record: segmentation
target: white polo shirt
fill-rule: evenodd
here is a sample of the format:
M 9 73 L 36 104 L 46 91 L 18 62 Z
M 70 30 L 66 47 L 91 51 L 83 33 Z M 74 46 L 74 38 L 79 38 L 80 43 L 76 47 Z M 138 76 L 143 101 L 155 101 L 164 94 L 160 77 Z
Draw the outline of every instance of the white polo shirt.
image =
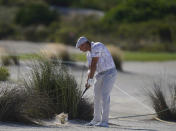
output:
M 99 42 L 91 42 L 91 53 L 89 50 L 87 53 L 88 66 L 92 65 L 91 64 L 92 58 L 95 57 L 99 57 L 98 63 L 97 64 L 96 73 L 99 73 L 107 70 L 113 68 L 115 68 L 115 65 L 112 57 L 110 53 L 106 47 L 104 46 L 105 45 Z

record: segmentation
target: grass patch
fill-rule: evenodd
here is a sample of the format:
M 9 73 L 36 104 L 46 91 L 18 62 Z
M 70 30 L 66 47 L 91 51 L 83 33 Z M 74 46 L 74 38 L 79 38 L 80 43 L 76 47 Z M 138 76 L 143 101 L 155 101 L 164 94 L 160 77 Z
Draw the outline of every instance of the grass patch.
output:
M 87 60 L 86 57 L 86 53 L 81 53 L 79 54 L 74 54 L 70 55 L 71 59 L 71 60 L 76 61 L 80 61 L 85 62 Z
M 41 55 L 36 53 L 37 54 L 34 53 L 32 54 L 22 54 L 19 56 L 21 60 L 39 60 L 41 57 Z M 86 61 L 86 54 L 80 53 L 82 54 L 74 54 L 70 55 L 70 60 L 73 61 Z
M 162 52 L 154 53 L 150 52 L 152 53 L 148 52 L 131 52 L 125 51 L 124 54 L 124 60 L 127 61 L 167 61 L 176 60 L 176 53 L 168 53 Z
M 18 57 L 22 60 L 29 60 L 36 59 L 40 59 L 42 57 L 40 55 L 36 53 L 37 54 L 34 53 L 32 54 L 22 54 Z
M 1 68 L 0 66 L 0 81 L 4 81 L 8 80 L 8 79 L 10 75 L 8 68 L 2 66 Z
M 176 53 L 159 52 L 155 53 L 149 52 L 134 52 L 124 51 L 123 54 L 123 60 L 126 61 L 145 61 L 143 62 L 152 61 L 169 61 L 176 60 Z M 73 61 L 80 61 L 85 62 L 87 60 L 86 57 L 86 53 L 82 53 L 78 54 L 71 54 L 70 56 L 70 60 Z M 20 59 L 24 60 L 35 59 L 39 59 L 40 57 L 40 55 L 38 54 L 22 54 L 21 56 L 20 54 Z
M 169 61 L 176 60 L 176 53 L 172 53 L 160 52 L 155 53 L 147 52 L 134 52 L 124 51 L 123 55 L 124 55 L 123 57 L 124 61 Z M 82 62 L 86 61 L 86 54 L 72 54 L 71 57 L 72 60 L 77 61 L 84 61 Z

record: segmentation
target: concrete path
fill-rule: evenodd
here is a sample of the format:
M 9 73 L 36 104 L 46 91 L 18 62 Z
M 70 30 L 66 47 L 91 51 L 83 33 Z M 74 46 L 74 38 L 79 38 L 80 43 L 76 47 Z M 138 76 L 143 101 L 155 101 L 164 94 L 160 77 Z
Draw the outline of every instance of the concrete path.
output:
M 83 125 L 87 122 L 81 121 L 69 121 L 67 125 L 57 126 L 51 121 L 47 121 L 46 127 L 27 126 L 19 124 L 9 123 L 0 123 L 0 131 L 8 131 L 12 130 L 21 131 L 47 131 L 64 130 L 68 130 L 73 131 L 71 130 L 79 131 L 86 130 L 84 131 L 99 130 L 109 130 L 113 131 L 116 130 L 120 131 L 129 130 L 127 131 L 133 130 L 156 131 L 176 131 L 176 124 L 172 123 L 166 123 L 157 121 L 153 119 L 153 116 L 133 117 L 129 117 L 132 116 L 139 115 L 143 115 L 154 112 L 151 107 L 150 103 L 148 99 L 145 95 L 145 90 L 151 88 L 153 81 L 167 76 L 167 79 L 175 79 L 176 75 L 175 70 L 176 62 L 148 62 L 144 63 L 140 62 L 124 62 L 124 70 L 127 72 L 118 72 L 118 76 L 115 85 L 111 94 L 110 126 L 110 128 L 90 127 L 86 127 Z M 22 62 L 19 73 L 16 66 L 9 67 L 11 74 L 11 79 L 17 79 L 17 72 L 22 76 L 26 77 L 28 72 L 30 71 L 29 63 Z M 84 84 L 86 77 L 86 68 L 82 68 L 82 66 L 69 66 L 69 72 L 73 74 L 77 80 L 80 84 L 82 74 L 84 79 L 82 79 L 82 84 Z M 90 88 L 86 93 L 85 97 L 89 97 L 92 102 L 93 100 L 92 98 L 93 94 L 93 88 Z M 80 86 L 84 89 L 84 85 Z M 81 63 L 84 64 L 86 63 Z M 83 69 L 83 74 L 82 73 Z
M 135 130 L 150 131 L 176 131 L 176 124 L 170 123 L 165 123 L 153 120 L 153 116 L 135 117 L 127 117 L 129 116 L 142 115 L 154 112 L 151 107 L 150 102 L 146 95 L 146 90 L 151 89 L 154 80 L 165 79 L 171 81 L 175 81 L 176 77 L 176 71 L 175 69 L 176 65 L 176 61 L 171 61 L 169 62 L 124 62 L 123 66 L 125 71 L 126 72 L 118 72 L 118 76 L 114 87 L 111 94 L 111 101 L 110 120 L 110 124 L 111 122 L 110 128 L 90 127 L 84 127 L 85 122 L 81 121 L 69 121 L 69 123 L 63 126 L 57 126 L 51 121 L 47 121 L 47 126 L 43 127 L 29 126 L 24 125 L 15 123 L 6 123 L 0 122 L 0 131 L 49 131 L 64 130 L 68 130 L 73 131 L 71 130 L 79 131 L 86 130 L 84 131 L 98 130 L 125 131 Z M 18 42 L 18 41 L 14 42 L 10 41 L 0 41 L 0 46 L 4 45 L 10 47 L 15 50 L 16 54 L 27 53 L 36 53 L 47 43 L 41 44 L 43 43 Z M 30 70 L 30 62 L 21 61 L 21 67 L 13 66 L 8 67 L 11 73 L 11 79 L 16 80 L 21 78 L 28 77 L 28 73 Z M 84 90 L 84 85 L 86 78 L 86 68 L 83 69 L 82 65 L 86 63 L 79 63 L 80 66 L 69 66 L 69 72 L 73 74 L 79 83 L 82 79 L 82 87 Z M 92 102 L 93 100 L 92 98 L 93 94 L 93 88 L 90 88 L 86 93 L 85 97 L 89 97 Z M 69 50 L 75 53 L 79 53 L 79 51 L 70 47 Z M 0 83 L 1 86 L 5 85 L 5 83 Z

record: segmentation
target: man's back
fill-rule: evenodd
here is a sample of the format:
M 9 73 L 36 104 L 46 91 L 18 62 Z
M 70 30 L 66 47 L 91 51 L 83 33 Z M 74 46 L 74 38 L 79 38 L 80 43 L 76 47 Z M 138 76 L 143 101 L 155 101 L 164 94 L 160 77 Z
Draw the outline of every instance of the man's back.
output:
M 115 68 L 115 65 L 112 57 L 110 53 L 106 47 L 104 46 L 105 45 L 99 42 L 91 42 L 91 51 L 87 53 L 88 64 L 90 67 L 90 64 L 93 56 L 94 57 L 99 57 L 99 59 L 97 65 L 97 73 L 99 73 L 107 70 L 113 68 Z

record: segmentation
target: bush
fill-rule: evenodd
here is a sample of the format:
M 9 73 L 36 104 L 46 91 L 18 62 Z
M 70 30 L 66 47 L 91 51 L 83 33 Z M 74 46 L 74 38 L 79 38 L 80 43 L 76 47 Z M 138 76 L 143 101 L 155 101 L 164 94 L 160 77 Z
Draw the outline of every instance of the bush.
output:
M 151 100 L 152 105 L 156 113 L 158 118 L 165 120 L 176 120 L 176 98 L 175 100 L 176 92 L 176 85 L 175 83 L 171 83 L 164 85 L 161 80 L 160 82 L 154 82 L 154 85 L 151 91 L 148 91 L 148 95 L 150 100 Z
M 10 56 L 12 60 L 15 65 L 20 65 L 20 63 L 19 56 L 15 55 L 12 55 Z
M 50 10 L 48 6 L 44 4 L 40 4 L 36 3 L 36 4 L 33 3 L 31 4 L 26 5 L 20 9 L 19 10 L 16 15 L 15 20 L 16 23 L 19 24 L 23 25 L 24 26 L 40 24 L 48 25 L 52 22 L 56 20 L 57 20 L 58 16 L 58 13 L 54 12 L 56 11 Z
M 121 71 L 123 70 L 122 66 L 123 58 L 123 52 L 120 50 L 121 49 L 115 46 L 111 45 L 109 46 L 107 46 L 107 47 L 110 52 L 112 56 L 117 69 Z
M 5 67 L 0 67 L 0 81 L 6 81 L 10 75 L 10 74 L 7 68 Z
M 136 23 L 130 23 L 132 24 L 126 23 L 120 24 L 120 25 L 115 27 L 114 30 L 115 32 L 112 33 L 113 37 L 116 37 L 116 41 L 118 41 L 118 45 L 123 49 L 125 50 L 140 51 L 156 51 L 154 52 L 161 51 L 167 51 L 169 52 L 174 50 L 174 44 L 175 38 L 173 37 L 175 33 L 176 25 L 174 24 L 170 24 L 169 20 L 162 20 L 165 21 L 164 23 L 160 20 L 150 20 L 152 21 Z M 167 33 L 167 35 L 164 34 Z
M 163 52 L 167 51 L 165 45 L 166 44 L 161 43 L 163 44 L 159 43 L 154 43 L 150 44 L 142 45 L 139 50 L 143 52 Z
M 87 120 L 92 120 L 93 116 L 93 110 L 94 112 L 93 107 L 93 103 L 90 103 L 88 99 L 86 98 L 82 99 L 81 99 L 80 103 L 79 101 L 77 112 L 78 112 L 77 117 L 78 119 Z
M 64 112 L 68 113 L 69 119 L 77 118 L 84 119 L 88 119 L 92 118 L 93 114 L 93 109 L 92 105 L 88 104 L 87 100 L 82 99 L 85 102 L 80 103 L 79 100 L 81 100 L 81 96 L 82 91 L 79 89 L 77 84 L 73 76 L 68 73 L 66 68 L 59 62 L 55 61 L 54 63 L 45 59 L 42 59 L 42 60 L 33 65 L 31 74 L 32 76 L 30 81 L 26 84 L 27 86 L 28 87 L 36 89 L 39 93 L 43 93 L 47 94 L 54 104 L 54 110 L 58 113 Z M 81 112 L 78 112 L 78 109 L 83 109 L 84 107 L 88 108 L 85 110 L 81 110 Z M 81 114 L 86 114 L 86 118 L 84 115 Z
M 41 54 L 46 58 L 54 60 L 56 60 L 60 59 L 64 61 L 69 61 L 70 59 L 69 53 L 66 46 L 61 44 L 50 44 L 46 45 L 41 51 Z
M 105 18 L 106 21 L 110 23 L 117 22 L 134 22 L 145 21 L 153 19 L 160 19 L 172 14 L 175 15 L 176 7 L 176 2 L 174 1 L 167 2 L 166 0 L 154 0 L 156 1 L 150 0 L 128 0 L 127 2 L 123 2 L 116 7 L 111 9 L 106 15 Z
M 56 32 L 55 35 L 55 41 L 58 42 L 64 43 L 68 45 L 73 45 L 74 42 L 74 45 L 78 37 L 77 31 L 76 33 L 75 29 L 71 28 L 62 28 Z
M 14 31 L 14 30 L 13 26 L 7 23 L 4 23 L 0 22 L 0 39 L 4 39 L 10 37 L 8 36 L 13 35 Z
M 24 34 L 20 34 L 24 37 L 25 40 L 38 42 L 43 41 L 47 41 L 49 34 L 49 32 L 47 28 L 46 27 L 46 26 L 39 25 L 37 26 L 29 26 L 25 28 L 25 30 L 22 29 L 23 33 Z
M 30 3 L 44 3 L 44 1 L 42 0 L 36 0 L 38 1 L 34 0 L 29 0 L 31 1 L 25 0 L 14 0 L 16 1 L 12 0 L 0 0 L 0 5 L 11 6 L 23 6 Z
M 2 65 L 7 66 L 9 66 L 11 64 L 10 59 L 10 57 L 6 55 L 7 56 L 1 56 Z
M 2 65 L 7 66 L 14 64 L 16 65 L 20 65 L 19 56 L 15 55 L 4 55 L 2 56 L 1 57 Z
M 49 100 L 50 99 L 46 96 L 48 95 L 39 94 L 34 90 L 30 88 L 18 87 L 11 87 L 9 84 L 8 87 L 4 88 L 0 91 L 0 121 L 4 121 L 21 122 L 27 124 L 35 124 L 34 120 L 37 120 L 43 118 L 50 118 L 54 116 L 54 113 L 51 107 L 53 106 Z
M 90 39 L 103 42 L 110 42 L 112 39 L 112 37 L 111 38 L 108 36 L 112 36 L 111 31 L 109 27 L 105 29 L 103 23 L 101 23 L 100 18 L 101 17 L 97 17 L 97 15 L 84 16 L 76 15 L 75 16 L 67 17 L 63 18 L 58 29 L 56 26 L 57 30 L 53 33 L 54 35 L 52 36 L 54 36 L 53 40 L 57 42 L 60 42 L 74 46 L 75 46 L 76 40 L 77 42 L 78 37 L 84 35 L 89 37 Z
M 124 1 L 122 0 L 108 0 L 110 1 L 102 0 L 43 0 L 45 1 L 49 4 L 55 6 L 73 7 L 84 8 L 89 8 L 101 10 L 108 10 L 120 3 Z
M 76 1 L 74 0 L 51 0 L 53 1 L 49 0 L 43 0 L 45 1 L 49 4 L 53 5 L 57 6 L 55 5 L 60 6 L 70 6 Z

